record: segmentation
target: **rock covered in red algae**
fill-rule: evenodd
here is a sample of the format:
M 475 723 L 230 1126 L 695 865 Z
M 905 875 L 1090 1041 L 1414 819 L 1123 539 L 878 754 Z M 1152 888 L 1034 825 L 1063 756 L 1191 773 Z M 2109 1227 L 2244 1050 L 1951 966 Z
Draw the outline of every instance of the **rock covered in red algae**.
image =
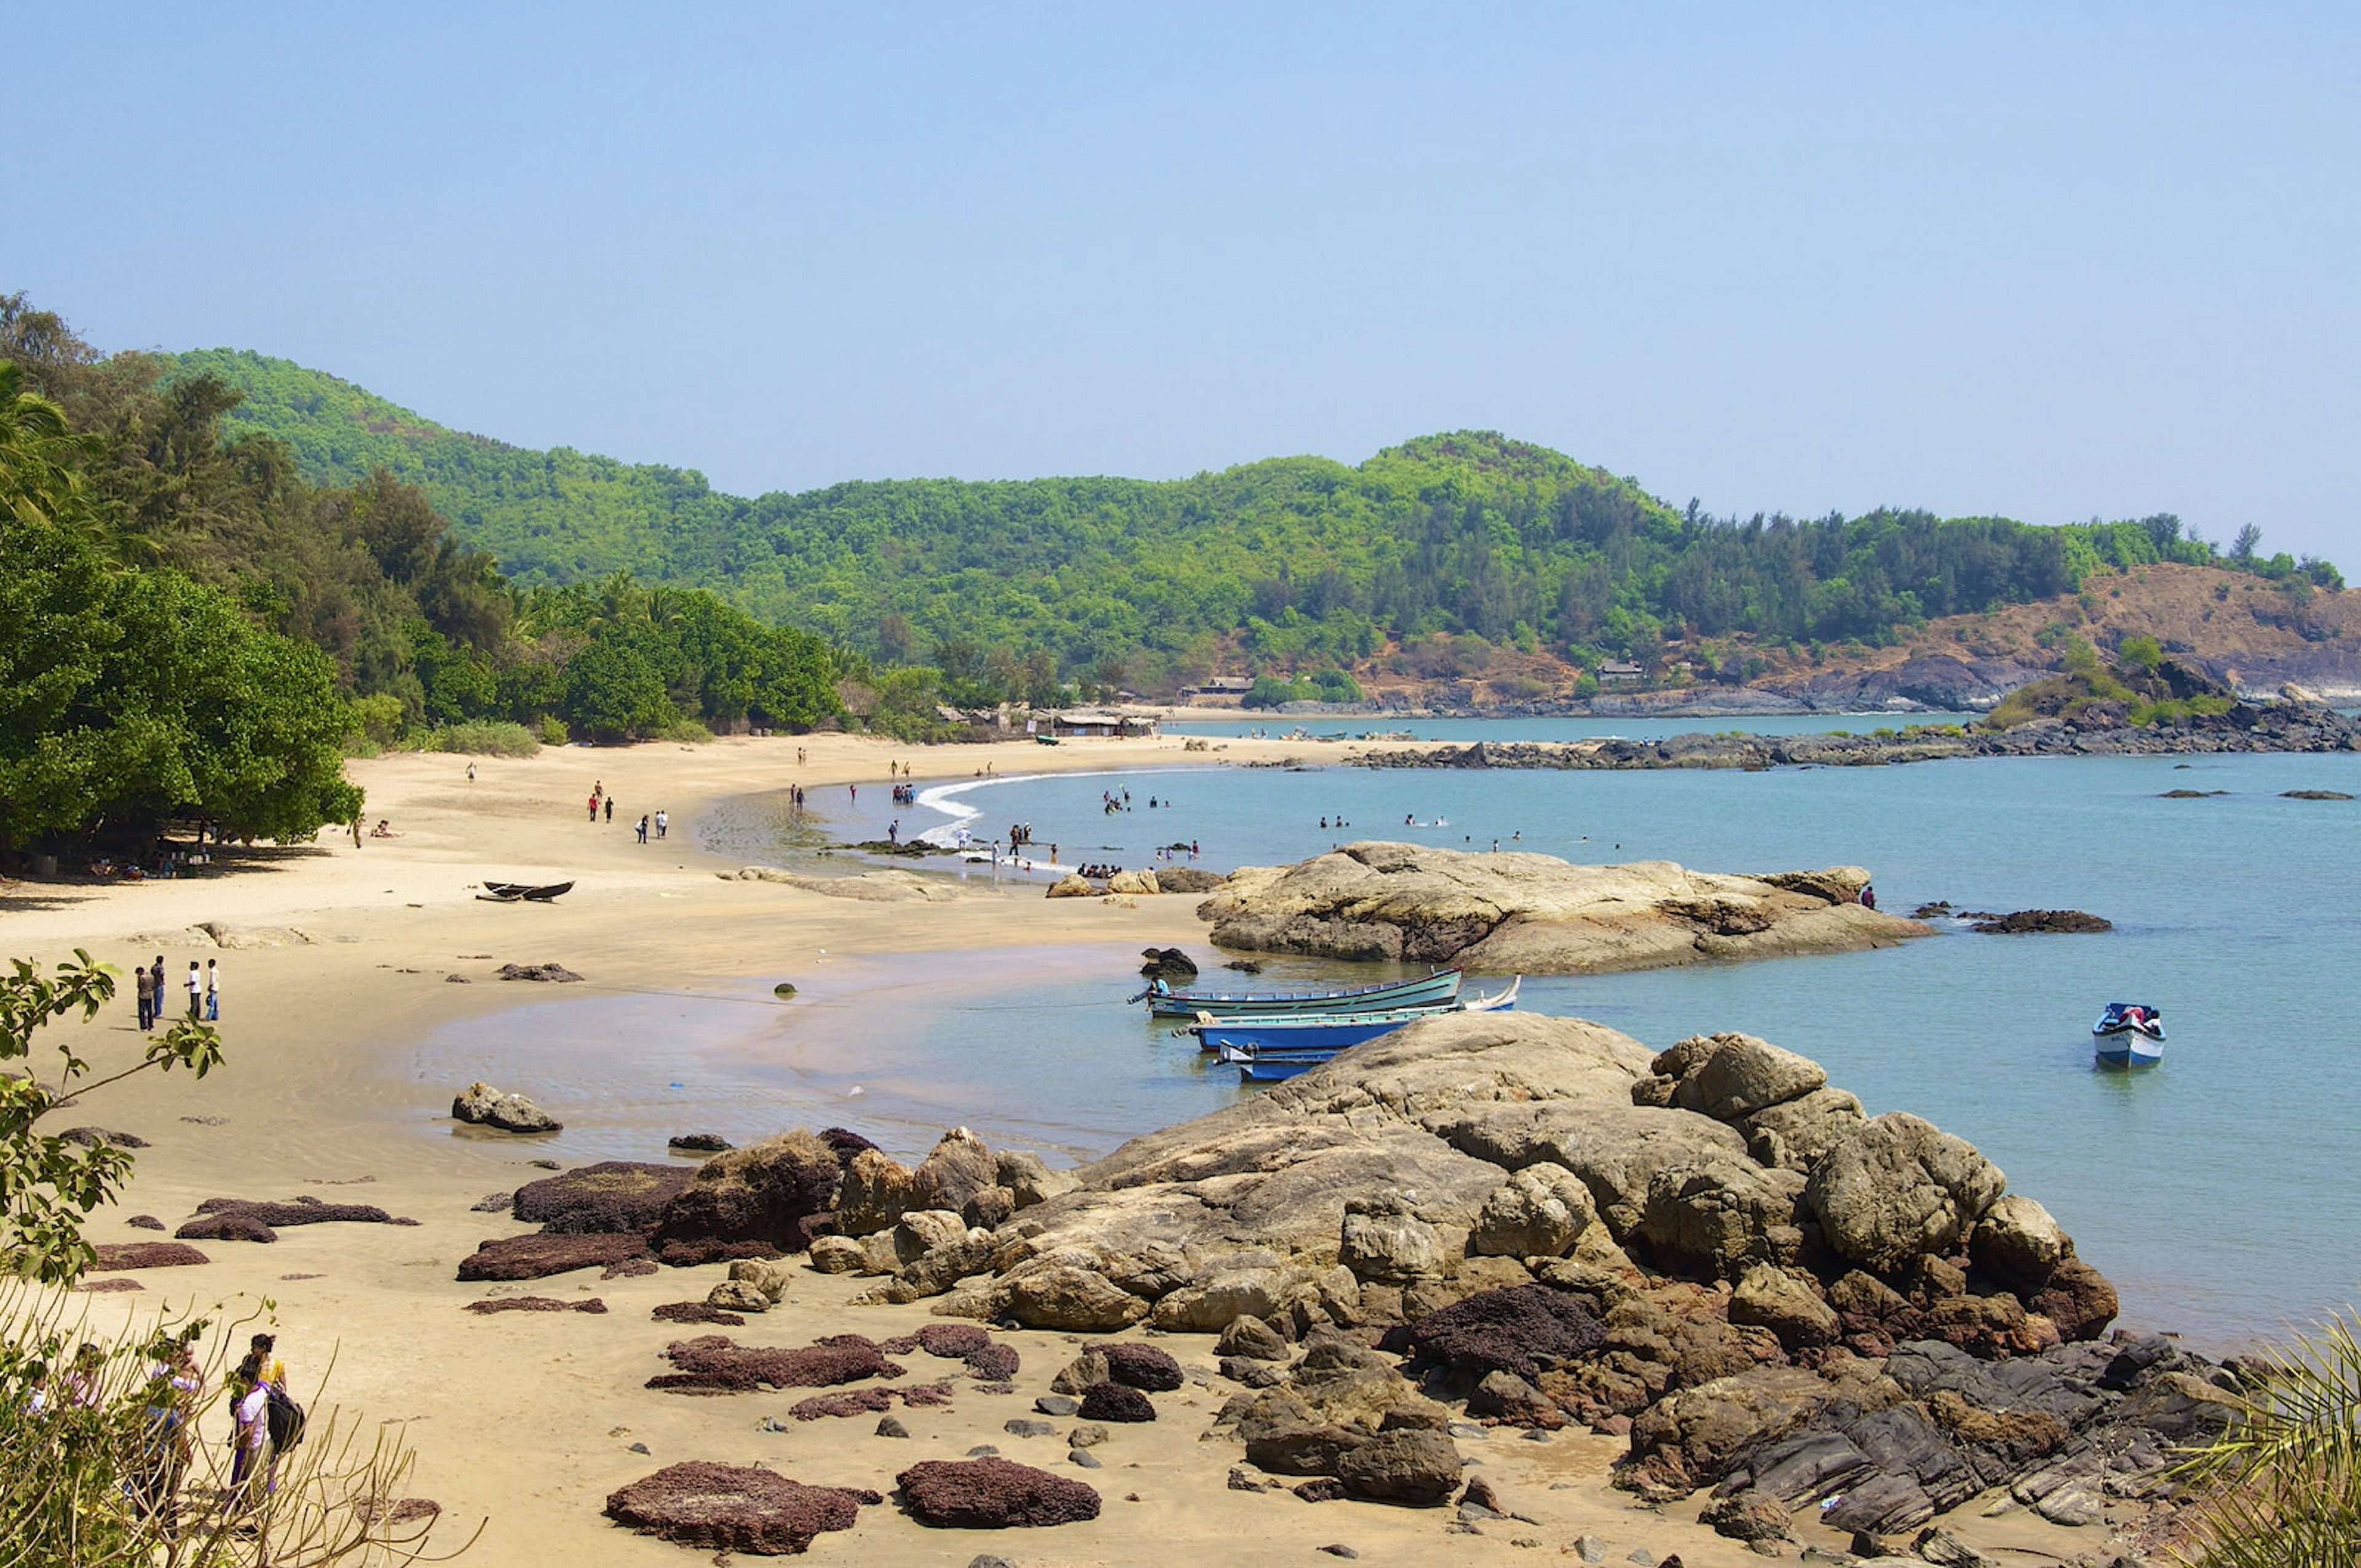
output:
M 628 1528 L 683 1545 L 763 1555 L 802 1553 L 822 1531 L 848 1530 L 857 1521 L 858 1507 L 884 1500 L 873 1491 L 807 1486 L 761 1468 L 741 1468 L 708 1462 L 689 1462 L 670 1466 L 609 1495 L 604 1510 L 607 1517 Z
M 1095 1519 L 1101 1511 L 1101 1496 L 1088 1485 L 1001 1458 L 923 1462 L 902 1472 L 896 1479 L 909 1511 L 922 1523 L 941 1528 L 990 1529 L 1054 1526 Z

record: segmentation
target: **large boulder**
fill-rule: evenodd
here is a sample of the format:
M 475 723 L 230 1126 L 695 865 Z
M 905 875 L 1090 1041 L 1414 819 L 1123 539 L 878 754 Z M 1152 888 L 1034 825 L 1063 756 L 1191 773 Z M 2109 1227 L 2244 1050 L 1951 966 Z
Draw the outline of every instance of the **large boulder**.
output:
M 1813 1169 L 1804 1193 L 1829 1245 L 1839 1255 L 1877 1274 L 1895 1275 L 1923 1255 L 1954 1251 L 2004 1190 L 2004 1176 L 1972 1146 L 1905 1113 L 1890 1113 L 1873 1119 L 1829 1151 Z
M 1020 1150 L 1003 1150 L 994 1160 L 996 1183 L 1009 1191 L 1018 1210 L 1033 1207 L 1073 1190 L 1081 1181 L 1071 1171 L 1052 1171 L 1037 1153 Z
M 1349 1496 L 1366 1499 L 1427 1507 L 1443 1504 L 1460 1485 L 1463 1461 L 1449 1434 L 1440 1431 L 1412 1428 L 1381 1431 L 1369 1441 L 1339 1455 L 1335 1473 Z
M 1753 1264 L 1794 1262 L 1801 1252 L 1804 1235 L 1795 1219 L 1806 1179 L 1793 1171 L 1764 1168 L 1745 1158 L 1722 1158 L 1659 1170 L 1652 1177 L 1638 1232 L 1664 1266 L 1719 1277 L 1733 1277 Z
M 912 1208 L 962 1212 L 986 1190 L 997 1185 L 997 1167 L 993 1154 L 975 1135 L 961 1126 L 947 1132 L 912 1174 Z
M 2012 1287 L 2037 1291 L 2048 1284 L 2061 1261 L 2073 1253 L 2072 1243 L 2043 1205 L 2026 1196 L 2012 1194 L 1999 1198 L 1978 1221 L 1971 1241 L 1971 1254 L 1977 1265 Z
M 1691 1075 L 1681 1080 L 1675 1103 L 1726 1122 L 1734 1122 L 1824 1088 L 1828 1075 L 1816 1062 L 1748 1035 L 1727 1033 L 1712 1036 L 1715 1047 Z
M 666 1203 L 653 1238 L 658 1245 L 678 1244 L 694 1246 L 747 1243 L 765 1244 L 785 1254 L 802 1250 L 806 1245 L 802 1223 L 834 1208 L 840 1174 L 837 1153 L 820 1137 L 797 1130 L 718 1156 L 697 1169 L 694 1179 Z
M 1858 1098 L 1835 1088 L 1821 1088 L 1795 1099 L 1773 1104 L 1741 1120 L 1737 1124 L 1746 1135 L 1749 1155 L 1761 1164 L 1807 1173 L 1829 1149 L 1853 1134 L 1867 1120 Z
M 1469 1235 L 1468 1250 L 1476 1255 L 1525 1257 L 1564 1256 L 1598 1219 L 1588 1188 L 1565 1167 L 1543 1160 L 1511 1173 L 1506 1182 L 1487 1196 Z
M 1444 1258 L 1442 1238 L 1434 1226 L 1419 1218 L 1408 1206 L 1392 1198 L 1348 1199 L 1341 1225 L 1339 1260 L 1360 1279 L 1400 1283 L 1444 1273 Z
M 560 1132 L 564 1124 L 523 1094 L 504 1092 L 478 1080 L 454 1099 L 451 1114 L 457 1121 L 509 1133 L 529 1135 Z
M 1586 867 L 1536 853 L 1479 853 L 1392 842 L 1356 842 L 1287 868 L 1242 868 L 1198 907 L 1223 948 L 1414 962 L 1450 962 L 1497 973 L 1579 973 L 1660 967 L 1714 959 L 1860 949 L 1932 933 L 1926 926 L 1826 896 L 1851 878 L 1839 873 L 1764 878 L 1693 872 L 1666 861 Z
M 1731 1322 L 1769 1329 L 1789 1351 L 1833 1343 L 1841 1332 L 1841 1322 L 1807 1273 L 1760 1264 L 1747 1269 L 1733 1290 L 1728 1309 Z
M 1075 1261 L 1044 1258 L 1038 1266 L 1024 1266 L 1003 1279 L 1005 1314 L 1028 1328 L 1073 1332 L 1107 1332 L 1129 1326 L 1148 1315 L 1150 1303 L 1110 1282 L 1104 1275 Z
M 910 1209 L 931 1206 L 919 1201 L 916 1173 L 876 1148 L 857 1151 L 842 1168 L 841 1186 L 836 1201 L 837 1227 L 843 1234 L 861 1236 L 888 1230 Z

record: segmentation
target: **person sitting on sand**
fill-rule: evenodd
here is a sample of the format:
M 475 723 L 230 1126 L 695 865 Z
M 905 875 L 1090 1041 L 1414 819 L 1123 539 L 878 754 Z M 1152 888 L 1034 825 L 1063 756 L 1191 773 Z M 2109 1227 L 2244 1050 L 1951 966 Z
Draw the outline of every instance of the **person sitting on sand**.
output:
M 388 839 L 401 836 L 390 827 L 390 819 L 382 818 L 369 831 L 369 837 L 379 839 Z

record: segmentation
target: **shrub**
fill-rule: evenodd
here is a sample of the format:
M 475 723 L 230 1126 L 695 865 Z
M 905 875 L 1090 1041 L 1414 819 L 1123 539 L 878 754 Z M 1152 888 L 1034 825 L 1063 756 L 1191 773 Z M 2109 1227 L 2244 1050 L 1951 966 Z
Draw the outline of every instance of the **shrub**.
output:
M 562 720 L 553 716 L 545 716 L 540 720 L 538 728 L 540 743 L 554 747 L 569 744 L 570 737 L 566 727 Z
M 433 733 L 433 749 L 440 751 L 510 757 L 530 757 L 538 751 L 542 741 L 523 725 L 506 721 L 469 721 L 443 727 Z
M 686 744 L 700 744 L 709 742 L 714 739 L 712 731 L 702 722 L 686 718 L 679 718 L 664 725 L 658 733 L 658 739 Z
M 2361 1536 L 2361 1462 L 2356 1458 L 2355 1431 L 2361 1429 L 2361 1347 L 2351 1321 L 2339 1316 L 2295 1342 L 2250 1358 L 2246 1390 L 2229 1426 L 2211 1442 L 2197 1448 L 2179 1473 L 2194 1500 L 2185 1517 L 2197 1536 L 2181 1555 L 2182 1562 L 2225 1568 L 2341 1563 L 2351 1561 L 2352 1542 Z
M 405 722 L 404 706 L 399 697 L 389 693 L 379 693 L 353 699 L 351 705 L 355 729 L 359 738 L 373 748 L 381 749 L 393 743 L 401 736 Z

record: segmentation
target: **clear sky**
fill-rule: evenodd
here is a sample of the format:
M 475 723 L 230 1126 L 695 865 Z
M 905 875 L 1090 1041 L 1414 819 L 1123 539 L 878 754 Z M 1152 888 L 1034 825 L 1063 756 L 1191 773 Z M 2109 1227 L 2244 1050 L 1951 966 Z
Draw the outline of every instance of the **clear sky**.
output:
M 2361 565 L 2361 5 L 2092 4 L 2073 5 L 51 5 L 8 14 L 10 154 L 0 169 L 0 289 L 25 289 L 104 347 L 247 346 L 333 371 L 444 422 L 531 446 L 559 444 L 690 467 L 741 493 L 893 476 L 1175 475 L 1294 452 L 1356 460 L 1413 433 L 1480 426 L 1554 446 L 1716 511 L 1855 512 L 1884 502 L 2054 521 L 2174 510 L 2217 541 L 2255 521 L 2266 544 Z

